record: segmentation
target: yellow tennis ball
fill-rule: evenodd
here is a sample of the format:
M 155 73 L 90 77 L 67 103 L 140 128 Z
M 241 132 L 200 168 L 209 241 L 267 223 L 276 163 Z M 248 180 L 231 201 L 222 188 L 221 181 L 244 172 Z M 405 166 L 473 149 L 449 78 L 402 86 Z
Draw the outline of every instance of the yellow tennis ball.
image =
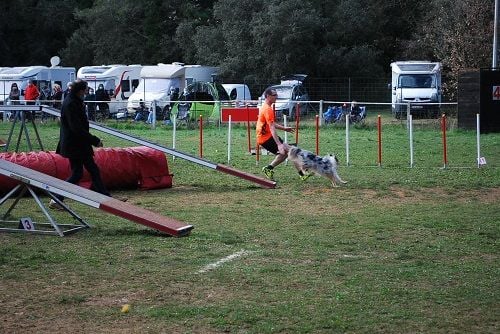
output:
M 130 305 L 128 304 L 124 304 L 121 309 L 121 312 L 124 313 L 128 313 L 130 309 Z

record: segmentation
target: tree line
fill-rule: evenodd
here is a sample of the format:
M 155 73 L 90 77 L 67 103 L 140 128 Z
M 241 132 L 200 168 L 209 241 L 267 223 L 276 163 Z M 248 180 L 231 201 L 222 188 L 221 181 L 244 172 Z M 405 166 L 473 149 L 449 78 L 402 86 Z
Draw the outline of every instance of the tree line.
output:
M 389 74 L 389 62 L 399 60 L 429 60 L 442 62 L 448 85 L 453 88 L 460 70 L 491 66 L 493 34 L 494 2 L 482 0 L 432 0 L 428 1 L 408 0 L 286 0 L 196 0 L 192 1 L 178 0 L 74 0 L 8 0 L 0 2 L 0 66 L 49 65 L 50 56 L 58 55 L 62 60 L 61 65 L 79 67 L 87 65 L 116 64 L 152 64 L 178 61 L 186 63 L 220 66 L 222 78 L 242 81 L 275 80 L 286 74 L 305 73 L 313 77 L 377 77 Z

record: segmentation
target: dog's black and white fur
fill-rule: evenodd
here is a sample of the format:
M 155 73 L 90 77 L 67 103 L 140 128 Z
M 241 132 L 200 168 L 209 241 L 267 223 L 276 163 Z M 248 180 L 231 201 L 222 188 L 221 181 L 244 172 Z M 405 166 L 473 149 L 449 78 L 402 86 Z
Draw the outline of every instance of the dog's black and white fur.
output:
M 294 165 L 301 175 L 306 173 L 322 175 L 330 180 L 333 187 L 338 187 L 337 182 L 343 184 L 348 183 L 340 178 L 337 172 L 338 159 L 333 155 L 327 155 L 323 157 L 319 157 L 311 152 L 301 149 L 295 146 L 290 146 L 288 153 L 288 160 L 293 162 Z

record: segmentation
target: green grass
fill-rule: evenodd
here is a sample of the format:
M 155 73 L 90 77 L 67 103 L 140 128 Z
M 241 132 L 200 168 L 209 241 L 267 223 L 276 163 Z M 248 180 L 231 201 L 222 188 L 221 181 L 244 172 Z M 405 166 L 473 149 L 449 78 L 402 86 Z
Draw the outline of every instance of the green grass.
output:
M 422 121 L 415 126 L 415 168 L 409 168 L 407 128 L 399 121 L 386 120 L 383 126 L 383 167 L 377 167 L 377 129 L 371 118 L 366 126 L 351 128 L 350 163 L 347 167 L 343 127 L 329 125 L 321 130 L 320 153 L 336 152 L 341 159 L 340 176 L 349 182 L 345 187 L 331 189 L 327 180 L 316 176 L 303 183 L 289 164 L 276 168 L 277 189 L 263 189 L 249 182 L 168 156 L 170 171 L 174 173 L 174 188 L 146 192 L 113 190 L 130 198 L 130 202 L 194 225 L 191 235 L 183 238 L 171 238 L 146 228 L 70 201 L 70 205 L 90 223 L 92 228 L 64 238 L 18 234 L 0 234 L 0 282 L 3 311 L 0 316 L 0 332 L 16 332 L 160 333 L 408 333 L 497 333 L 499 328 L 500 146 L 500 134 L 481 135 L 482 153 L 489 165 L 480 169 L 476 167 L 475 132 L 452 129 L 448 130 L 449 168 L 443 169 L 441 138 L 438 123 Z M 273 157 L 264 155 L 258 165 L 254 156 L 247 154 L 246 127 L 233 126 L 231 166 L 261 176 L 260 169 Z M 227 165 L 227 128 L 207 125 L 204 134 L 204 158 Z M 171 147 L 172 128 L 150 129 L 146 126 L 109 122 L 122 130 Z M 190 130 L 180 127 L 177 132 L 177 149 L 198 156 L 198 129 Z M 46 148 L 53 150 L 57 142 L 58 126 L 50 123 L 38 126 Z M 310 122 L 302 127 L 299 134 L 299 146 L 315 151 L 314 127 Z M 14 213 L 21 216 L 41 217 L 30 201 L 24 199 Z M 241 251 L 246 254 L 203 274 L 201 268 Z M 105 146 L 128 146 L 127 142 L 103 135 Z M 120 313 L 121 305 L 131 304 L 130 313 Z M 8 131 L 8 125 L 0 123 L 0 138 Z M 69 218 L 58 212 L 53 214 L 61 223 Z

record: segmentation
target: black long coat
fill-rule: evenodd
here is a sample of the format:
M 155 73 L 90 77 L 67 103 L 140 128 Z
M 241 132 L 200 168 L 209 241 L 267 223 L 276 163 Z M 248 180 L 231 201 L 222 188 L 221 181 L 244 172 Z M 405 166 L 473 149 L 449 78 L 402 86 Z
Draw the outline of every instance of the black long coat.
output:
M 72 93 L 70 93 L 64 100 L 61 111 L 60 137 L 56 152 L 67 158 L 77 159 L 94 155 L 92 146 L 98 146 L 100 139 L 89 132 L 89 124 L 87 116 L 85 112 L 85 106 L 83 101 L 79 97 Z

